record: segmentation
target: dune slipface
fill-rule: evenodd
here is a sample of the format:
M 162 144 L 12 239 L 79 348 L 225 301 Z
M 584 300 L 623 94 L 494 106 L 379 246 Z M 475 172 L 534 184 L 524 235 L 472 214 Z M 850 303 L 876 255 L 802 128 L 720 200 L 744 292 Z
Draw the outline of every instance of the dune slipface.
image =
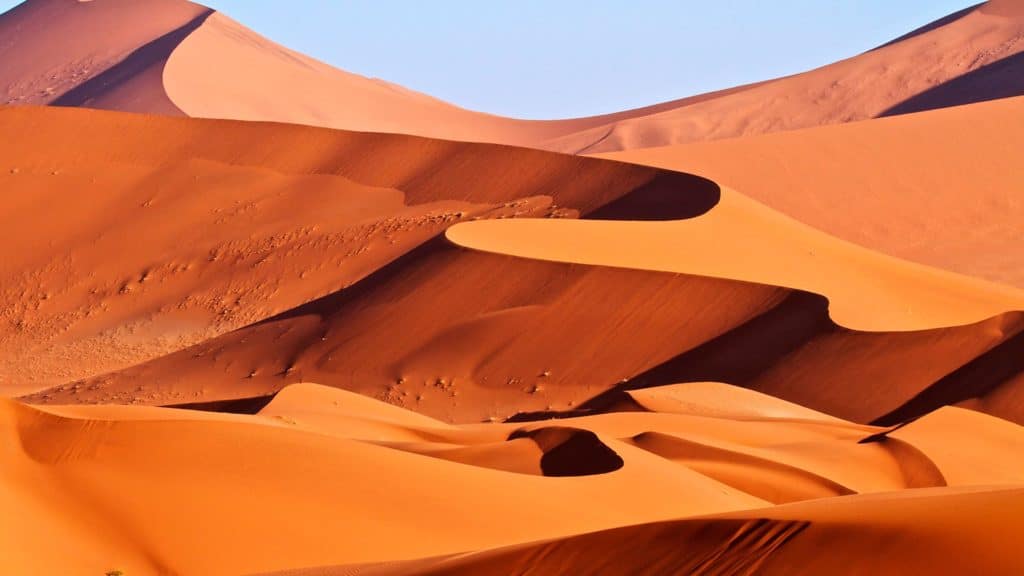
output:
M 1019 70 L 1024 8 L 1012 0 L 996 0 L 971 7 L 859 56 L 807 73 L 600 117 L 528 122 L 469 111 L 385 82 L 346 73 L 264 39 L 226 16 L 185 0 L 31 0 L 0 16 L 0 301 L 0 572 L 14 574 L 192 574 L 337 575 L 1016 574 L 1022 561 L 1015 538 L 1024 528 L 1024 271 L 1021 265 L 1021 86 Z

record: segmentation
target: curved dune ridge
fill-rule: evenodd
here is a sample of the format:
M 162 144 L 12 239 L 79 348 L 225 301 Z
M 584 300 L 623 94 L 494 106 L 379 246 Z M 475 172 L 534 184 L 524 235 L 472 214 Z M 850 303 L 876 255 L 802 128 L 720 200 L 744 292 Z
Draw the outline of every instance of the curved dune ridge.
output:
M 829 298 L 829 313 L 836 323 L 860 331 L 909 331 L 968 324 L 1007 312 L 1024 309 L 1024 291 L 955 275 L 893 259 L 839 241 L 768 210 L 745 197 L 726 189 L 717 205 L 704 216 L 673 222 L 511 220 L 463 223 L 446 230 L 446 238 L 463 247 L 526 258 L 689 274 L 775 285 L 817 293 Z
M 1024 97 L 1007 99 L 864 122 L 708 142 L 604 154 L 600 157 L 694 173 L 711 178 L 806 224 L 860 245 L 912 261 L 1024 288 L 1024 267 L 1020 266 L 1021 226 L 1024 210 L 1019 191 L 1024 179 L 1024 167 L 1015 156 L 1024 138 Z
M 1022 94 L 1020 37 L 1024 30 L 1024 13 L 998 0 L 973 7 L 869 52 L 805 73 L 614 114 L 560 121 L 525 121 L 468 111 L 389 83 L 344 72 L 273 43 L 219 13 L 184 0 L 106 0 L 90 2 L 63 0 L 30 0 L 0 17 L 0 38 L 19 63 L 0 74 L 0 88 L 9 103 L 42 103 L 191 116 L 300 123 L 342 129 L 405 133 L 442 138 L 526 145 L 573 153 L 594 153 L 781 131 L 907 113 Z
M 531 549 L 554 547 L 554 558 L 541 564 L 548 571 L 575 566 L 577 573 L 598 573 L 618 547 L 582 557 L 561 548 L 603 537 L 577 535 L 618 528 L 622 547 L 644 546 L 654 574 L 703 558 L 701 550 L 733 543 L 742 519 L 801 523 L 799 538 L 755 551 L 729 544 L 728 554 L 709 564 L 749 561 L 754 551 L 765 565 L 789 566 L 805 545 L 844 541 L 856 555 L 858 537 L 871 538 L 875 513 L 901 519 L 889 535 L 901 541 L 919 536 L 921 527 L 955 508 L 914 506 L 917 499 L 1002 505 L 1010 522 L 1024 476 L 1017 454 L 1024 440 L 1022 428 L 979 414 L 950 407 L 894 432 L 886 442 L 857 443 L 880 429 L 793 410 L 780 414 L 778 401 L 720 383 L 645 390 L 646 401 L 656 403 L 664 393 L 673 409 L 656 412 L 614 412 L 548 423 L 454 426 L 338 389 L 303 383 L 286 388 L 256 416 L 245 416 L 131 406 L 59 406 L 35 409 L 9 400 L 0 401 L 0 428 L 5 436 L 0 500 L 24 522 L 8 524 L 0 543 L 8 569 L 86 575 L 116 569 L 129 573 L 261 573 L 309 566 L 398 562 L 477 551 L 437 565 L 467 573 L 507 573 L 508 562 L 534 564 Z M 650 530 L 694 530 L 710 522 L 690 547 L 659 548 Z M 709 394 L 743 403 L 743 415 L 729 415 L 706 403 Z M 960 438 L 984 437 L 971 451 L 949 450 L 945 441 L 955 433 Z M 67 554 L 41 554 L 58 534 L 70 547 Z M 965 487 L 986 484 L 1007 488 L 973 496 Z M 595 468 L 587 450 L 602 453 L 613 466 Z M 980 535 L 954 550 L 978 550 Z M 768 505 L 805 500 L 818 502 L 772 509 Z M 999 556 L 986 548 L 982 562 L 999 562 Z M 917 496 L 893 491 L 932 487 Z M 598 504 L 609 499 L 624 503 L 612 508 Z M 853 494 L 879 494 L 862 502 Z M 977 467 L 979 460 L 1002 465 Z M 429 526 L 431 538 L 417 537 Z
M 674 382 L 726 381 L 850 420 L 891 422 L 957 403 L 1020 420 L 1020 292 L 883 257 L 816 232 L 700 177 L 634 165 L 513 148 L 286 126 L 133 116 L 91 111 L 18 108 L 0 112 L 0 121 L 13 137 L 7 155 L 7 226 L 16 233 L 4 268 L 8 323 L 3 341 L 5 390 L 42 403 L 112 402 L 204 406 L 246 411 L 290 383 L 311 380 L 356 391 L 453 422 L 531 418 L 615 403 L 618 391 Z M 465 229 L 514 231 L 495 248 L 515 252 L 524 240 L 539 249 L 516 257 L 458 249 L 437 237 L 458 220 L 534 215 L 561 220 L 476 222 L 450 229 L 456 241 Z M 514 230 L 539 226 L 571 241 L 598 229 L 614 235 L 566 257 Z M 92 191 L 58 222 L 46 209 L 68 185 Z M 623 222 L 651 217 L 685 219 L 678 222 Z M 103 149 L 89 143 L 104 134 L 115 135 Z M 43 226 L 56 231 L 47 237 L 30 233 Z M 578 213 L 599 221 L 571 221 Z

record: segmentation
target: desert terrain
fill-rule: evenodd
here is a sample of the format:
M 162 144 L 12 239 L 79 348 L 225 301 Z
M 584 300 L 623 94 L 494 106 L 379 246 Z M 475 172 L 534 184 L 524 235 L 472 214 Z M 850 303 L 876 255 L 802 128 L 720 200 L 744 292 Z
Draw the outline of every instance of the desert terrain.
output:
M 183 0 L 28 0 L 0 17 L 0 341 L 0 569 L 11 574 L 439 575 L 444 574 L 1016 574 L 1024 571 L 1016 537 L 1024 531 L 1024 185 L 1024 2 L 996 0 L 976 5 L 859 55 L 804 73 L 602 116 L 548 121 L 520 120 L 471 111 L 384 81 L 351 74 L 277 44 L 217 11 Z

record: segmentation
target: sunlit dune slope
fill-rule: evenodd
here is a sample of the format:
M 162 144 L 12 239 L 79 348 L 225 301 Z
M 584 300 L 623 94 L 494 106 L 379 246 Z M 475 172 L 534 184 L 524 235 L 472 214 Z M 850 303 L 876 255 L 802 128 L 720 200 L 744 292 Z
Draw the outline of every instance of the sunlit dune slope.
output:
M 1017 156 L 1024 142 L 1024 98 L 1007 99 L 890 118 L 760 136 L 608 154 L 604 157 L 700 174 L 735 189 L 791 217 L 846 240 L 899 257 L 969 275 L 1024 287 L 1024 233 L 1020 222 L 1024 221 L 1024 165 Z
M 543 143 L 544 147 L 579 153 L 598 153 L 776 132 L 909 113 L 1024 94 L 1024 14 L 1017 0 L 994 0 L 958 12 L 878 48 L 817 69 L 753 86 L 727 95 L 619 121 Z
M 1024 529 L 1020 514 L 1024 509 L 1024 489 L 939 489 L 813 501 L 762 511 L 754 511 L 708 518 L 633 526 L 546 542 L 444 558 L 376 566 L 324 568 L 278 572 L 279 576 L 337 576 L 351 574 L 371 576 L 411 576 L 502 575 L 519 570 L 540 576 L 565 574 L 594 575 L 756 574 L 787 576 L 793 575 L 928 574 L 1013 574 L 1019 568 L 1019 554 L 1013 539 L 1006 536 Z
M 722 545 L 738 532 L 755 527 L 760 535 L 797 522 L 803 529 L 762 551 L 766 562 L 787 566 L 816 546 L 851 538 L 836 554 L 856 554 L 875 526 L 888 525 L 902 538 L 945 534 L 940 513 L 921 510 L 916 498 L 936 498 L 959 506 L 931 506 L 931 510 L 971 510 L 974 502 L 1000 503 L 1012 534 L 1016 492 L 993 490 L 990 496 L 965 490 L 966 485 L 1020 486 L 1024 474 L 1016 455 L 1024 441 L 1021 427 L 952 407 L 925 417 L 880 442 L 859 443 L 879 429 L 792 411 L 779 415 L 777 401 L 725 385 L 705 383 L 689 391 L 686 385 L 644 391 L 649 402 L 663 392 L 676 403 L 671 411 L 611 413 L 544 423 L 453 426 L 337 389 L 305 384 L 287 388 L 257 415 L 247 416 L 129 406 L 58 406 L 42 409 L 0 400 L 0 430 L 2 434 L 0 502 L 22 521 L 4 524 L 0 545 L 7 567 L 73 575 L 122 570 L 128 574 L 183 573 L 265 573 L 321 566 L 402 561 L 480 551 L 442 567 L 494 574 L 493 562 L 529 562 L 523 556 L 540 545 L 555 550 L 548 568 L 585 573 L 608 556 L 571 553 L 582 533 L 673 520 L 672 524 L 621 528 L 621 545 L 644 545 L 653 559 L 680 565 L 700 559 L 703 547 Z M 953 429 L 964 435 L 982 434 L 988 441 L 969 453 L 945 450 L 943 436 Z M 655 532 L 700 530 L 689 548 L 660 549 Z M 973 539 L 960 542 L 983 567 L 1001 565 L 1000 548 L 976 549 Z M 745 406 L 743 417 L 724 415 L 706 399 L 730 396 Z M 852 494 L 947 486 L 944 490 L 850 500 Z M 63 554 L 46 554 L 56 536 L 68 543 Z M 501 547 L 551 539 L 556 542 L 488 552 Z M 824 500 L 770 509 L 773 504 L 820 498 Z M 1004 465 L 976 468 L 975 459 Z M 677 520 L 732 512 L 714 519 Z M 579 540 L 603 542 L 601 534 Z

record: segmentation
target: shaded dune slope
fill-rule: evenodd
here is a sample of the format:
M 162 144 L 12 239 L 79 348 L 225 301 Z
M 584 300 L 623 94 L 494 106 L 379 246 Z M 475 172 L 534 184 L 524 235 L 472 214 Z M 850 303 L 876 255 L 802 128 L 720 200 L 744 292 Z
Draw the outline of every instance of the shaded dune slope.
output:
M 0 58 L 5 63 L 0 75 L 0 102 L 7 104 L 47 104 L 88 107 L 176 115 L 184 115 L 168 98 L 162 84 L 164 66 L 169 56 L 182 40 L 197 29 L 212 13 L 211 9 L 183 0 L 106 0 L 94 2 L 79 2 L 67 0 L 30 0 L 0 16 Z
M 468 251 L 438 240 L 420 246 L 349 288 L 249 326 L 140 365 L 60 387 L 29 397 L 36 402 L 141 402 L 153 404 L 194 404 L 266 396 L 293 382 L 312 381 L 353 390 L 450 421 L 501 420 L 522 412 L 537 417 L 564 411 L 600 409 L 619 400 L 622 390 L 674 382 L 716 380 L 739 384 L 842 417 L 867 423 L 897 411 L 904 419 L 971 398 L 988 398 L 1022 371 L 1014 351 L 1024 325 L 1018 291 L 889 259 L 835 240 L 776 215 L 728 190 L 710 209 L 708 182 L 680 175 L 670 186 L 646 185 L 592 212 L 606 219 L 622 213 L 634 218 L 666 195 L 685 198 L 692 189 L 695 199 L 676 214 L 695 216 L 679 222 L 549 221 L 470 222 L 449 230 L 450 238 L 474 248 L 526 257 Z M 701 229 L 714 237 L 731 228 L 748 228 L 733 244 L 700 239 Z M 594 249 L 575 253 L 576 263 L 560 262 L 567 237 Z M 607 251 L 588 231 L 622 244 Z M 745 238 L 756 238 L 773 257 L 759 255 Z M 977 376 L 948 385 L 958 370 L 970 370 Z M 701 246 L 699 255 L 679 252 L 675 245 Z M 813 252 L 783 264 L 800 246 Z M 664 256 L 667 268 L 644 260 Z M 810 293 L 806 289 L 820 290 L 832 300 Z M 613 262 L 619 253 L 629 262 Z
M 10 233 L 0 264 L 5 307 L 0 328 L 0 380 L 6 392 L 22 392 L 109 371 L 156 357 L 284 312 L 344 288 L 438 234 L 454 222 L 480 217 L 569 216 L 592 211 L 628 194 L 654 203 L 628 215 L 641 218 L 643 210 L 665 210 L 668 217 L 686 217 L 704 212 L 718 201 L 717 185 L 697 177 L 648 168 L 500 146 L 464 144 L 399 136 L 347 133 L 295 126 L 190 120 L 65 109 L 17 107 L 0 110 L 0 126 L 6 133 L 0 179 L 5 190 L 0 222 Z M 656 201 L 684 189 L 686 200 L 668 205 Z

